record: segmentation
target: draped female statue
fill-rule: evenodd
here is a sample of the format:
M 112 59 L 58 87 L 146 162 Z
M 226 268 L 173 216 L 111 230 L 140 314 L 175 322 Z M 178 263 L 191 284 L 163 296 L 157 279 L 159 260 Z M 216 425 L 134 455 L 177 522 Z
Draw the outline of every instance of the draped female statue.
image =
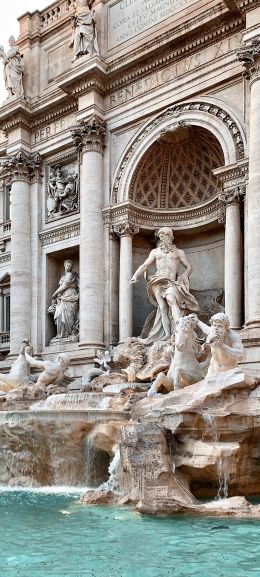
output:
M 74 48 L 74 56 L 73 61 L 76 61 L 80 57 L 86 54 L 92 55 L 99 53 L 97 42 L 95 20 L 95 12 L 92 8 L 93 0 L 77 0 L 76 13 L 72 18 L 73 24 L 73 35 L 69 46 Z
M 65 273 L 61 278 L 59 282 L 59 286 L 52 296 L 52 302 L 48 310 L 49 314 L 52 314 L 57 328 L 57 333 L 55 340 L 65 339 L 71 341 L 78 341 L 79 325 L 79 281 L 78 274 L 72 270 L 73 268 L 73 262 L 70 260 L 65 260 L 64 263 Z
M 8 92 L 8 98 L 15 96 L 18 98 L 23 98 L 24 96 L 23 82 L 22 78 L 24 69 L 24 66 L 22 62 L 22 58 L 19 47 L 15 43 L 15 39 L 13 35 L 9 39 L 9 45 L 10 47 L 6 55 L 2 46 L 0 46 L 0 56 L 3 60 L 4 68 L 4 76 L 5 86 Z

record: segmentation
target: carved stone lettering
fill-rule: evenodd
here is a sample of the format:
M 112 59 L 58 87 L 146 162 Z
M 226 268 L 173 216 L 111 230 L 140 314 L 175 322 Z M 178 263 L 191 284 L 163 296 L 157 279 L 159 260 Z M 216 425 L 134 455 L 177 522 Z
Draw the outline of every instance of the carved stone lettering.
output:
M 165 20 L 173 16 L 178 12 L 190 5 L 193 0 L 122 0 L 109 7 L 108 16 L 108 48 L 111 49 L 130 39 Z
M 176 79 L 187 73 L 214 60 L 221 57 L 223 58 L 228 52 L 235 50 L 240 46 L 241 38 L 241 34 L 238 33 L 232 37 L 226 39 L 183 59 L 178 61 L 159 71 L 143 78 L 132 84 L 125 87 L 110 95 L 107 105 L 110 109 L 111 108 L 124 103 L 138 96 L 146 93 L 165 84 L 172 82 Z

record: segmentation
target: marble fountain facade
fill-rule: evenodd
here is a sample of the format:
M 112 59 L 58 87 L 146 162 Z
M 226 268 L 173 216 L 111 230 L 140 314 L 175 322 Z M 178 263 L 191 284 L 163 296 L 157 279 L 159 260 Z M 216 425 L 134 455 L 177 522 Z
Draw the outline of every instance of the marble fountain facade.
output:
M 206 514 L 196 498 L 253 495 L 260 494 L 259 418 L 260 334 L 260 204 L 258 199 L 260 178 L 260 1 L 152 0 L 99 0 L 89 5 L 83 0 L 58 0 L 44 10 L 21 15 L 19 39 L 12 41 L 3 62 L 8 97 L 0 108 L 0 274 L 1 432 L 0 483 L 24 485 L 75 484 L 97 486 L 108 483 L 101 493 L 88 494 L 87 501 L 119 499 L 111 489 L 119 488 L 120 498 L 138 503 L 139 510 L 164 514 L 190 509 Z M 201 372 L 194 378 L 167 376 L 175 353 L 177 326 L 191 313 L 197 349 L 191 349 Z M 258 510 L 243 501 L 223 505 L 230 514 L 260 515 Z M 219 341 L 236 353 L 234 362 L 215 360 Z M 216 315 L 226 319 L 225 336 L 211 320 Z M 209 354 L 218 364 L 208 373 Z

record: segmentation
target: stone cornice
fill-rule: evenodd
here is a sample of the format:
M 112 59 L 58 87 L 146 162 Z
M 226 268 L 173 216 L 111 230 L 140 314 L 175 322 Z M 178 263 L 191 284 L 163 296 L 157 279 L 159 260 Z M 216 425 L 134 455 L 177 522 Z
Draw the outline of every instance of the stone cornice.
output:
M 31 129 L 36 129 L 40 126 L 51 123 L 78 110 L 78 105 L 76 101 L 69 100 L 71 101 L 58 105 L 56 104 L 52 109 L 42 113 L 37 113 L 38 116 L 32 117 L 30 125 Z
M 37 153 L 33 155 L 29 154 L 23 150 L 19 150 L 13 155 L 7 156 L 5 160 L 1 162 L 0 177 L 5 178 L 8 182 L 21 181 L 32 182 L 39 181 L 42 176 L 41 172 L 42 166 L 42 161 L 41 156 Z
M 233 2 L 242 13 L 245 13 L 256 8 L 260 6 L 260 0 L 233 0 Z
M 105 122 L 94 114 L 90 118 L 86 120 L 82 120 L 75 126 L 71 128 L 71 133 L 73 142 L 77 149 L 84 152 L 90 150 L 94 150 L 98 152 L 103 153 L 104 148 L 105 126 Z
M 232 197 L 233 191 L 238 191 L 238 196 L 245 198 L 246 191 L 246 187 L 248 180 L 249 166 L 248 159 L 245 159 L 236 163 L 236 164 L 223 167 L 213 170 L 214 175 L 219 179 L 223 186 L 223 192 L 219 199 L 223 202 L 227 202 L 224 197 L 227 195 L 227 199 L 230 193 Z
M 223 212 L 222 205 L 219 199 L 215 198 L 209 203 L 188 209 L 179 210 L 170 210 L 164 211 L 139 207 L 131 202 L 127 202 L 112 206 L 106 207 L 102 211 L 105 224 L 113 228 L 124 227 L 126 222 L 130 222 L 132 226 L 136 226 L 148 230 L 153 230 L 165 226 L 170 226 L 174 228 L 181 228 L 185 229 L 197 227 L 218 220 Z
M 73 222 L 61 227 L 57 227 L 54 229 L 50 229 L 42 231 L 39 234 L 41 245 L 44 246 L 49 245 L 66 240 L 76 237 L 79 237 L 80 233 L 80 222 Z
M 107 69 L 107 76 L 114 74 L 114 78 L 107 83 L 106 94 L 121 87 L 130 84 L 135 81 L 161 69 L 186 57 L 195 53 L 204 48 L 223 41 L 223 39 L 244 29 L 245 25 L 242 18 L 238 18 L 211 29 L 204 33 L 195 34 L 187 41 L 183 38 L 179 39 L 177 47 L 167 49 L 165 46 L 164 55 L 160 54 L 158 57 L 154 56 L 153 59 L 149 55 L 143 62 L 129 66 L 123 74 L 120 70 L 120 65 L 122 65 L 122 58 L 118 61 L 108 64 Z

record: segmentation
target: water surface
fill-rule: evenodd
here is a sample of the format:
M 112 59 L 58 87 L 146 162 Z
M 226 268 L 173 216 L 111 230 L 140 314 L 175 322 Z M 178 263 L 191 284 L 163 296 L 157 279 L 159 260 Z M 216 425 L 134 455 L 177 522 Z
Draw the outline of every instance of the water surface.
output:
M 260 577 L 260 523 L 256 520 L 210 519 L 178 516 L 173 518 L 161 519 L 135 514 L 131 508 L 90 506 L 84 506 L 78 503 L 79 494 L 68 494 L 50 493 L 46 492 L 28 491 L 0 491 L 0 577 L 203 577 Z

